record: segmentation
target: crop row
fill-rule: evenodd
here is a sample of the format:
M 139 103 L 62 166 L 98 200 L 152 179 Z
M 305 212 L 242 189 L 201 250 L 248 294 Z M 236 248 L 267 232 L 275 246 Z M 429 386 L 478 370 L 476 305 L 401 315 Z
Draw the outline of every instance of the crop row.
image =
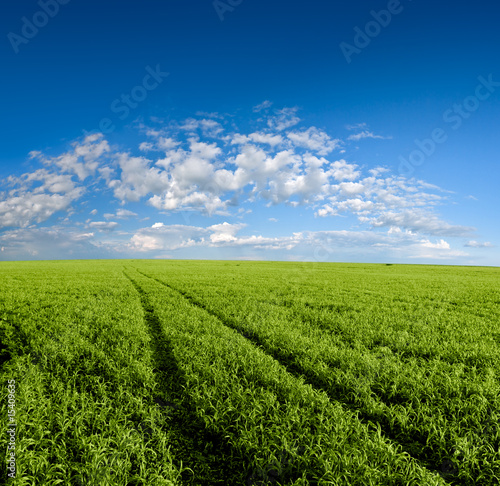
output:
M 0 302 L 0 373 L 3 380 L 16 379 L 17 484 L 126 485 L 275 484 L 279 485 L 436 484 L 492 485 L 500 483 L 499 290 L 495 270 L 372 266 L 215 262 L 115 262 L 3 263 Z M 1 418 L 6 417 L 5 403 L 2 399 Z
M 133 288 L 113 264 L 87 270 L 87 265 L 47 266 L 40 268 L 32 264 L 19 264 L 2 269 L 2 290 L 0 304 L 0 330 L 2 345 L 2 360 L 0 374 L 4 385 L 9 380 L 15 380 L 16 440 L 15 444 L 16 474 L 15 485 L 43 484 L 47 486 L 61 484 L 77 486 L 147 484 L 171 486 L 179 484 L 184 468 L 170 451 L 179 435 L 165 426 L 168 421 L 153 399 L 157 387 L 150 349 L 151 338 L 143 318 L 143 310 Z M 3 431 L 7 415 L 5 394 L 7 388 L 2 384 L 1 417 Z M 7 470 L 3 465 L 0 474 L 0 483 L 7 484 Z M 1 433 L 0 448 L 6 450 L 5 434 Z
M 239 333 L 224 324 L 217 318 L 196 306 L 180 294 L 127 267 L 126 273 L 143 297 L 143 305 L 154 312 L 172 356 L 183 375 L 185 394 L 208 429 L 225 436 L 234 450 L 250 459 L 245 472 L 247 484 L 327 484 L 332 485 L 427 484 L 445 484 L 439 476 L 428 471 L 393 444 L 382 437 L 380 429 L 376 425 L 368 426 L 361 423 L 355 414 L 336 402 L 332 402 L 327 395 L 289 373 L 285 367 Z M 230 456 L 222 460 L 232 461 Z
M 345 333 L 335 331 L 335 313 L 329 313 L 330 325 L 311 319 L 311 307 L 278 305 L 269 302 L 269 295 L 280 291 L 274 280 L 261 277 L 242 282 L 229 278 L 210 279 L 207 274 L 181 275 L 160 267 L 148 267 L 145 272 L 170 288 L 178 291 L 191 302 L 248 338 L 282 363 L 293 373 L 304 376 L 308 382 L 359 412 L 365 421 L 381 424 L 385 434 L 403 446 L 405 450 L 430 468 L 438 471 L 453 484 L 497 484 L 500 476 L 499 448 L 500 444 L 500 389 L 498 377 L 498 346 L 491 341 L 480 351 L 489 355 L 481 367 L 469 366 L 461 359 L 447 360 L 437 356 L 424 358 L 418 353 L 399 353 L 386 345 L 368 346 L 362 342 L 346 339 Z M 407 332 L 407 339 L 415 339 L 408 330 L 404 330 L 405 317 L 402 313 L 391 326 L 384 320 L 387 332 Z M 426 337 L 429 344 L 440 337 L 429 324 Z M 455 346 L 462 345 L 464 357 L 472 345 L 465 340 L 456 339 Z M 368 314 L 372 320 L 383 319 L 376 311 Z M 366 316 L 359 316 L 361 329 L 366 328 Z M 340 305 L 335 302 L 322 300 L 323 305 Z M 276 287 L 268 293 L 269 281 Z M 351 329 L 357 325 L 356 320 L 351 320 Z

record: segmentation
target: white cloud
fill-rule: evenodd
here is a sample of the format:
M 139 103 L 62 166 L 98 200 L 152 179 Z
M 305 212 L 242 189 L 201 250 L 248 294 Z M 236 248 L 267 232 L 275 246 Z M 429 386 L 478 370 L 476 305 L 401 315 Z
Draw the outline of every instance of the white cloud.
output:
M 283 138 L 280 134 L 275 135 L 267 133 L 260 132 L 256 132 L 249 135 L 248 138 L 249 139 L 256 143 L 265 144 L 269 144 L 273 149 L 277 145 L 283 143 Z
M 86 137 L 82 142 L 72 142 L 73 150 L 56 157 L 45 158 L 42 154 L 37 156 L 48 166 L 56 166 L 64 173 L 76 174 L 80 181 L 84 180 L 88 177 L 95 174 L 100 164 L 102 157 L 110 151 L 109 143 L 103 139 L 103 134 L 95 134 Z
M 193 139 L 190 139 L 190 145 L 191 157 L 196 157 L 200 158 L 204 160 L 212 160 L 217 158 L 223 151 L 214 143 L 211 144 L 203 142 L 199 142 Z
M 138 201 L 143 197 L 152 194 L 161 193 L 170 184 L 167 173 L 157 168 L 151 166 L 152 161 L 143 157 L 134 157 L 129 154 L 121 153 L 117 155 L 119 166 L 121 170 L 121 177 L 110 181 L 109 186 L 114 190 L 114 194 L 116 198 L 122 201 Z
M 128 249 L 141 252 L 164 250 L 174 250 L 189 247 L 202 242 L 204 237 L 206 237 L 209 233 L 208 229 L 182 225 L 172 225 L 156 224 L 152 226 L 154 227 L 139 229 L 132 237 L 128 246 Z
M 359 182 L 353 183 L 355 182 L 343 182 L 338 185 L 340 191 L 342 195 L 348 196 L 356 195 L 361 193 L 365 190 L 365 186 L 361 183 Z
M 190 208 L 202 210 L 210 214 L 214 212 L 224 210 L 227 204 L 216 195 L 220 190 L 215 181 L 216 177 L 214 170 L 216 166 L 216 160 L 223 150 L 214 143 L 207 143 L 198 141 L 194 138 L 189 138 L 189 150 L 184 150 L 180 148 L 166 152 L 166 158 L 155 161 L 141 157 L 134 157 L 129 154 L 116 154 L 121 171 L 120 179 L 110 180 L 109 185 L 114 191 L 115 197 L 122 201 L 138 201 L 144 197 L 149 197 L 148 202 L 151 206 L 161 210 L 177 210 L 181 208 Z
M 213 225 L 207 228 L 213 232 L 210 236 L 210 241 L 214 243 L 225 242 L 236 241 L 237 238 L 235 236 L 238 231 L 242 228 L 246 226 L 245 224 L 231 224 L 224 222 L 225 223 Z
M 0 196 L 0 226 L 26 227 L 31 224 L 43 222 L 59 211 L 72 212 L 72 202 L 82 197 L 85 191 L 81 183 L 101 194 L 112 191 L 114 198 L 123 205 L 127 202 L 143 202 L 156 209 L 165 212 L 185 210 L 188 215 L 198 212 L 243 218 L 239 201 L 306 207 L 320 217 L 354 216 L 360 224 L 372 229 L 369 234 L 379 233 L 387 227 L 389 240 L 375 238 L 376 248 L 396 248 L 394 241 L 401 241 L 417 255 L 449 255 L 456 251 L 444 240 L 415 239 L 418 234 L 442 238 L 469 235 L 474 229 L 443 222 L 435 213 L 435 208 L 449 197 L 442 189 L 424 182 L 393 175 L 385 167 L 376 167 L 368 170 L 344 159 L 334 160 L 328 156 L 341 143 L 316 127 L 288 130 L 299 122 L 296 107 L 273 111 L 268 119 L 259 121 L 269 127 L 253 128 L 250 134 L 239 133 L 230 119 L 233 131 L 222 134 L 229 124 L 222 118 L 187 119 L 181 126 L 173 122 L 162 129 L 145 131 L 150 141 L 139 144 L 139 150 L 148 152 L 148 157 L 112 150 L 101 134 L 93 135 L 72 144 L 72 149 L 57 157 L 47 158 L 39 152 L 31 153 L 32 160 L 40 160 L 47 167 L 22 176 L 8 178 L 8 189 Z M 156 223 L 151 227 L 136 231 L 126 248 L 122 240 L 121 251 L 166 251 L 197 246 L 213 247 L 226 246 L 262 249 L 286 249 L 312 243 L 306 233 L 279 238 L 261 235 L 240 236 L 241 225 L 226 223 L 202 228 Z M 138 217 L 137 213 L 122 208 L 104 214 L 105 221 L 86 222 L 87 228 L 95 229 L 99 237 L 112 238 L 101 234 L 117 228 L 117 220 Z M 366 125 L 348 127 L 361 132 L 350 135 L 359 139 L 371 136 Z M 126 233 L 122 230 L 113 233 L 115 248 L 119 248 L 118 239 Z M 489 246 L 472 241 L 465 246 L 484 247 Z M 347 237 L 337 234 L 338 241 L 345 241 Z M 98 214 L 95 208 L 89 213 L 93 216 Z
M 31 173 L 26 173 L 19 177 L 9 176 L 7 180 L 10 186 L 16 187 L 16 189 L 9 194 L 13 195 L 15 193 L 26 192 L 32 190 L 34 194 L 47 193 L 68 193 L 74 190 L 76 186 L 71 175 L 63 174 L 58 174 L 42 168 Z M 37 187 L 32 188 L 33 184 Z
M 139 149 L 143 152 L 160 151 L 167 152 L 174 149 L 180 145 L 181 143 L 177 140 L 171 137 L 166 137 L 162 135 L 162 133 L 155 130 L 148 130 L 147 135 L 155 139 L 155 142 L 143 142 L 139 145 Z
M 245 248 L 247 252 L 264 250 L 283 251 L 299 250 L 305 255 L 310 255 L 304 260 L 321 261 L 335 260 L 339 255 L 350 255 L 358 253 L 383 256 L 390 252 L 399 258 L 423 258 L 445 260 L 467 256 L 466 253 L 452 249 L 449 243 L 442 239 L 434 242 L 407 231 L 380 232 L 339 230 L 335 231 L 310 231 L 294 233 L 288 236 L 276 237 L 268 237 L 260 235 L 239 236 L 238 232 L 247 225 L 241 224 L 232 224 L 226 222 L 205 228 L 179 225 L 161 226 L 157 229 L 145 228 L 132 237 L 130 247 L 142 252 L 147 251 L 172 251 L 196 246 L 208 248 L 212 247 Z
M 454 237 L 467 236 L 473 232 L 475 228 L 456 225 L 451 225 L 439 219 L 436 215 L 420 210 L 396 212 L 389 211 L 371 220 L 372 227 L 388 227 L 395 226 L 407 229 L 414 232 L 428 234 L 436 236 L 443 236 Z
M 323 217 L 330 216 L 335 216 L 339 213 L 328 204 L 324 204 L 322 208 L 318 209 L 315 213 L 315 216 Z
M 291 127 L 299 123 L 300 119 L 295 115 L 299 108 L 293 107 L 295 108 L 284 108 L 280 110 L 275 110 L 275 115 L 268 118 L 268 126 L 272 129 L 279 131 L 281 131 Z
M 192 118 L 188 118 L 180 127 L 181 129 L 186 131 L 192 134 L 196 134 L 199 129 L 204 136 L 210 138 L 218 138 L 223 130 L 222 125 L 218 122 L 212 119 L 203 119 L 197 120 Z
M 433 243 L 427 240 L 422 242 L 422 246 L 426 248 L 430 248 L 443 249 L 447 250 L 451 248 L 450 247 L 449 243 L 442 239 L 437 242 L 438 243 Z
M 358 197 L 358 198 L 349 199 L 341 201 L 337 204 L 337 208 L 341 211 L 350 211 L 354 213 L 362 213 L 364 214 L 371 211 L 375 209 L 375 204 L 371 201 L 367 201 L 363 200 Z
M 99 221 L 95 222 L 91 222 L 87 225 L 91 228 L 95 228 L 99 231 L 111 231 L 115 229 L 118 225 L 118 223 L 116 222 L 112 222 Z
M 23 193 L 22 195 L 8 198 L 4 201 L 0 201 L 0 227 L 26 227 L 33 222 L 40 223 L 45 221 L 51 217 L 56 212 L 68 210 L 72 202 L 80 197 L 83 191 L 82 189 L 76 189 L 65 195 L 57 194 L 45 194 Z
M 170 137 L 163 137 L 159 136 L 157 141 L 157 145 L 158 149 L 165 151 L 168 151 L 174 149 L 181 143 L 177 141 Z
M 101 247 L 94 239 L 94 233 L 85 233 L 71 228 L 54 226 L 50 228 L 33 228 L 19 229 L 7 231 L 0 234 L 0 243 L 3 249 L 4 257 L 11 260 L 42 259 L 49 259 L 53 260 L 71 258 L 104 258 L 110 255 L 106 248 Z
M 332 139 L 323 131 L 315 127 L 311 127 L 306 130 L 289 132 L 287 136 L 294 144 L 295 146 L 305 148 L 316 152 L 320 155 L 326 155 L 328 154 L 340 146 L 340 139 Z
M 358 123 L 354 124 L 346 125 L 346 129 L 349 130 L 354 130 L 363 129 L 367 128 L 367 123 L 363 123 L 365 122 L 361 123 Z
M 242 134 L 236 133 L 237 134 L 233 134 L 231 138 L 231 144 L 234 145 L 241 145 L 246 144 L 250 142 L 250 138 L 247 136 Z
M 346 180 L 351 181 L 356 179 L 360 176 L 360 172 L 357 170 L 357 165 L 348 163 L 343 159 L 331 163 L 329 169 L 329 173 L 338 181 L 342 181 Z
M 260 112 L 260 111 L 269 109 L 272 105 L 272 102 L 268 101 L 270 100 L 266 100 L 261 103 L 253 107 L 253 112 Z
M 491 248 L 495 245 L 493 245 L 489 242 L 479 242 L 474 240 L 470 240 L 464 245 L 465 247 L 478 248 Z
M 119 219 L 126 219 L 132 217 L 138 216 L 137 213 L 128 210 L 122 209 L 118 209 L 116 212 L 116 213 L 115 217 Z
M 40 169 L 34 172 L 24 174 L 19 177 L 10 176 L 7 180 L 10 186 L 15 187 L 7 193 L 0 196 L 0 227 L 26 227 L 34 222 L 41 223 L 45 221 L 57 212 L 70 211 L 72 202 L 80 198 L 84 192 L 83 187 L 77 187 L 69 175 L 50 172 L 44 169 Z
M 117 154 L 121 172 L 120 179 L 112 179 L 109 184 L 120 201 L 137 201 L 148 196 L 148 204 L 162 211 L 195 210 L 210 214 L 223 214 L 244 195 L 251 201 L 261 198 L 272 204 L 311 205 L 323 201 L 323 206 L 316 209 L 316 216 L 336 216 L 342 213 L 356 214 L 361 223 L 368 223 L 375 227 L 407 225 L 417 231 L 426 231 L 436 235 L 464 231 L 461 227 L 449 225 L 444 227 L 439 219 L 432 223 L 432 207 L 444 198 L 433 192 L 441 189 L 421 181 L 413 181 L 400 177 L 381 177 L 389 170 L 380 166 L 370 170 L 370 176 L 361 179 L 361 171 L 358 166 L 343 159 L 331 162 L 323 156 L 315 156 L 310 153 L 298 154 L 292 147 L 274 154 L 271 147 L 284 143 L 280 133 L 254 132 L 249 135 L 236 133 L 223 139 L 233 147 L 227 153 L 216 142 L 208 143 L 192 137 L 187 139 L 187 149 L 179 146 L 173 138 L 168 146 L 177 148 L 165 152 L 165 158 L 156 161 L 127 154 Z M 306 130 L 287 133 L 288 140 L 320 154 L 329 151 L 337 143 L 313 126 Z M 412 226 L 404 212 L 415 214 L 415 207 L 427 214 L 420 223 L 412 219 Z M 192 126 L 198 126 L 198 121 L 190 120 Z M 153 134 L 159 138 L 160 131 Z
M 155 195 L 148 200 L 148 203 L 152 206 L 160 210 L 171 211 L 182 208 L 188 210 L 196 209 L 205 212 L 210 215 L 215 214 L 223 214 L 227 207 L 229 201 L 223 201 L 217 196 L 199 192 L 190 192 L 190 194 L 177 196 L 174 192 L 169 191 L 161 196 Z
M 388 227 L 392 233 L 397 229 L 405 229 L 411 233 L 418 233 L 437 236 L 445 236 L 454 237 L 465 236 L 473 232 L 474 228 L 457 225 L 453 225 L 441 220 L 434 212 L 434 206 L 444 200 L 443 196 L 425 190 L 430 189 L 441 192 L 439 187 L 428 185 L 422 181 L 410 180 L 400 177 L 392 177 L 380 178 L 372 175 L 354 182 L 343 182 L 330 186 L 331 194 L 319 209 L 315 210 L 315 216 L 321 217 L 336 216 L 347 213 L 354 214 L 362 224 L 369 224 L 374 228 Z M 378 170 L 371 174 L 380 174 Z
M 368 171 L 371 175 L 373 177 L 377 177 L 382 174 L 385 173 L 389 172 L 389 169 L 384 167 L 377 167 L 372 169 L 371 169 Z
M 205 118 L 212 118 L 223 119 L 224 117 L 223 115 L 216 112 L 208 112 L 198 111 L 194 114 L 197 116 Z
M 155 146 L 153 143 L 149 142 L 142 142 L 139 146 L 139 150 L 147 152 L 147 151 L 151 151 L 155 150 Z
M 170 251 L 197 246 L 210 247 L 229 246 L 236 247 L 247 246 L 260 249 L 291 249 L 299 242 L 301 235 L 297 233 L 290 237 L 275 238 L 253 235 L 240 237 L 236 235 L 246 224 L 232 224 L 225 222 L 220 224 L 212 225 L 206 228 L 181 225 L 164 225 L 153 228 L 144 228 L 136 232 L 131 238 L 128 248 L 139 252 L 156 251 Z
M 386 137 L 378 135 L 375 135 L 372 131 L 366 130 L 363 131 L 349 136 L 347 140 L 358 141 L 365 138 L 380 139 L 390 139 L 393 137 Z
M 164 248 L 162 248 L 162 243 L 160 239 L 150 235 L 144 234 L 137 234 L 132 237 L 130 245 L 131 249 L 143 252 L 146 251 L 160 250 Z
M 115 218 L 118 219 L 127 219 L 136 216 L 138 216 L 137 213 L 124 209 L 119 209 L 114 213 L 105 213 L 104 216 L 107 219 Z
M 442 239 L 435 243 L 425 239 L 422 240 L 411 245 L 409 248 L 412 252 L 407 257 L 414 259 L 423 259 L 448 260 L 468 256 L 468 253 L 458 250 L 453 250 L 448 242 Z

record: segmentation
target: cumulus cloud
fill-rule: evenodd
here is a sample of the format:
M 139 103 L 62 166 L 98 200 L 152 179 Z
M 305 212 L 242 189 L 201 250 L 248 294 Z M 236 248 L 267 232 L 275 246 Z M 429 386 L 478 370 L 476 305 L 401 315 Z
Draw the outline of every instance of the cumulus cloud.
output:
M 206 142 L 193 135 L 182 143 L 166 130 L 150 130 L 146 133 L 157 141 L 166 140 L 164 157 L 157 159 L 121 154 L 116 156 L 121 170 L 120 179 L 114 178 L 108 183 L 121 203 L 147 198 L 148 204 L 162 211 L 197 210 L 210 214 L 224 214 L 243 197 L 250 201 L 260 198 L 272 204 L 313 205 L 322 202 L 323 206 L 316 209 L 316 216 L 334 216 L 349 212 L 358 216 L 361 223 L 368 223 L 374 226 L 394 225 L 390 218 L 403 219 L 402 209 L 425 208 L 432 214 L 432 206 L 441 201 L 441 196 L 434 194 L 438 189 L 422 182 L 414 183 L 403 178 L 384 176 L 388 169 L 379 166 L 369 170 L 370 176 L 362 178 L 362 171 L 357 164 L 342 159 L 333 161 L 327 157 L 341 142 L 315 127 L 288 130 L 299 121 L 295 107 L 275 111 L 267 121 L 271 130 L 253 132 L 246 134 L 235 132 L 216 141 Z M 198 120 L 191 118 L 184 122 L 180 129 L 191 132 L 202 129 L 208 119 Z M 216 127 L 213 120 L 209 120 L 210 127 Z M 363 124 L 350 129 L 366 128 Z M 446 228 L 451 231 L 459 228 Z
M 376 167 L 372 169 L 371 169 L 368 171 L 371 175 L 373 177 L 377 177 L 382 174 L 390 171 L 388 170 L 390 169 L 383 167 Z
M 365 187 L 362 183 L 358 182 L 354 183 L 355 182 L 343 182 L 338 185 L 338 189 L 342 195 L 350 197 L 351 196 L 363 193 L 365 191 Z
M 283 137 L 279 134 L 273 134 L 260 132 L 256 132 L 251 134 L 247 137 L 247 140 L 251 140 L 256 143 L 263 144 L 267 144 L 274 148 L 277 145 L 281 144 L 283 141 Z
M 162 136 L 160 132 L 153 131 L 149 130 L 147 134 L 155 138 L 155 142 L 142 142 L 139 146 L 139 150 L 146 152 L 151 151 L 168 151 L 174 149 L 181 144 L 180 142 L 170 137 Z
M 246 226 L 245 224 L 232 224 L 225 222 L 221 224 L 212 225 L 208 229 L 214 232 L 210 236 L 210 241 L 214 243 L 236 241 L 236 233 L 242 228 Z
M 109 186 L 114 190 L 115 197 L 123 202 L 128 201 L 139 201 L 141 198 L 150 194 L 161 193 L 169 184 L 169 179 L 167 173 L 157 168 L 152 166 L 152 161 L 143 157 L 135 157 L 125 153 L 119 153 L 117 156 L 118 164 L 121 170 L 120 179 L 114 179 L 109 182 Z
M 33 222 L 40 223 L 46 221 L 56 212 L 68 210 L 72 202 L 80 197 L 83 191 L 82 189 L 76 189 L 66 194 L 36 194 L 32 192 L 26 192 L 14 197 L 10 197 L 0 202 L 0 227 L 26 227 Z
M 425 211 L 409 211 L 395 212 L 389 211 L 371 220 L 372 227 L 389 227 L 394 226 L 404 228 L 414 232 L 422 233 L 437 236 L 460 237 L 466 236 L 474 232 L 476 228 L 449 224 L 439 219 L 435 214 L 431 214 Z
M 128 246 L 132 250 L 142 252 L 165 250 L 174 250 L 189 247 L 204 242 L 204 238 L 210 233 L 204 228 L 182 225 L 165 225 L 162 223 L 155 223 L 152 227 L 140 229 L 132 237 Z
M 275 110 L 275 115 L 268 118 L 268 126 L 272 129 L 279 131 L 282 131 L 296 125 L 300 122 L 300 118 L 295 115 L 299 109 L 295 107 L 293 108 L 284 108 L 280 110 Z
M 6 179 L 7 186 L 11 188 L 8 192 L 0 193 L 0 227 L 19 227 L 24 228 L 31 224 L 45 222 L 54 214 L 62 212 L 68 213 L 72 211 L 72 203 L 82 197 L 85 192 L 82 182 L 91 176 L 97 176 L 103 157 L 107 155 L 110 150 L 108 142 L 104 140 L 102 134 L 93 134 L 71 144 L 72 149 L 56 157 L 48 157 L 39 151 L 33 151 L 28 154 L 30 159 L 39 161 L 47 167 L 19 176 L 11 176 Z
M 215 120 L 211 119 L 200 119 L 188 118 L 180 127 L 181 129 L 191 134 L 195 135 L 199 130 L 203 136 L 210 138 L 218 138 L 223 131 L 223 128 L 221 124 Z
M 323 131 L 315 127 L 311 127 L 306 130 L 298 131 L 293 131 L 287 134 L 288 138 L 292 141 L 295 146 L 305 148 L 317 153 L 320 155 L 327 155 L 340 145 L 340 139 L 332 139 Z
M 74 203 L 90 189 L 113 197 L 111 204 L 144 203 L 163 213 L 182 211 L 188 214 L 220 215 L 243 218 L 242 208 L 233 210 L 243 201 L 264 205 L 304 206 L 322 218 L 350 215 L 371 234 L 388 232 L 384 238 L 377 236 L 371 248 L 392 248 L 393 242 L 405 243 L 417 255 L 449 255 L 456 250 L 443 238 L 469 236 L 475 229 L 445 222 L 436 215 L 436 207 L 450 196 L 441 189 L 425 182 L 393 175 L 389 169 L 380 166 L 369 169 L 354 162 L 332 157 L 332 152 L 341 146 L 341 141 L 314 126 L 298 127 L 297 108 L 273 109 L 267 101 L 254 109 L 266 113 L 248 133 L 240 133 L 232 120 L 200 114 L 203 118 L 189 118 L 181 123 L 170 122 L 157 129 L 140 128 L 148 139 L 129 151 L 113 150 L 101 134 L 92 135 L 71 144 L 71 149 L 57 157 L 47 157 L 40 152 L 30 152 L 31 163 L 42 162 L 43 168 L 21 176 L 8 178 L 5 191 L 0 194 L 0 226 L 25 228 L 33 224 L 40 224 L 58 212 L 72 214 Z M 241 236 L 242 224 L 221 223 L 204 228 L 168 224 L 166 219 L 161 223 L 135 231 L 126 247 L 127 251 L 172 251 L 193 246 L 286 249 L 309 244 L 316 240 L 305 232 L 281 238 L 259 235 Z M 138 214 L 123 208 L 103 213 L 103 221 L 87 221 L 86 226 L 101 238 L 119 238 L 127 229 L 107 234 L 118 228 L 118 220 L 131 220 L 122 226 L 130 228 Z M 364 123 L 347 127 L 352 130 L 351 141 L 375 136 Z M 338 244 L 353 238 L 364 239 L 367 235 L 339 234 L 334 235 Z M 471 240 L 466 246 L 479 248 L 489 246 Z M 94 216 L 99 212 L 81 209 Z
M 10 176 L 7 180 L 9 186 L 14 188 L 6 193 L 0 194 L 0 227 L 26 227 L 33 223 L 41 223 L 47 220 L 55 213 L 70 210 L 72 202 L 80 198 L 84 194 L 84 189 L 76 185 L 69 175 L 52 173 L 43 168 L 34 172 L 24 174 L 19 177 Z
M 357 165 L 346 162 L 344 159 L 342 159 L 332 163 L 329 168 L 329 172 L 335 180 L 340 181 L 345 181 L 343 180 L 351 181 L 357 179 L 361 173 L 357 170 Z
M 102 134 L 94 134 L 85 137 L 83 142 L 76 141 L 71 144 L 73 149 L 56 157 L 46 157 L 39 153 L 35 156 L 48 166 L 56 167 L 63 173 L 75 174 L 80 181 L 84 181 L 86 178 L 95 174 L 101 163 L 102 157 L 110 151 L 109 143 L 104 139 Z

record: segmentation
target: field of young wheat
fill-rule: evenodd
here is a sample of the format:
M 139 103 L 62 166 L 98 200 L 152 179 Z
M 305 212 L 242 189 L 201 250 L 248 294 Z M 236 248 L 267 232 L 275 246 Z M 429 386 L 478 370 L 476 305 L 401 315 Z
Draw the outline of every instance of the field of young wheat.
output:
M 500 485 L 500 268 L 400 265 L 203 261 L 116 260 L 0 263 L 0 359 L 2 387 L 0 444 L 3 454 L 0 482 L 16 485 L 267 485 Z

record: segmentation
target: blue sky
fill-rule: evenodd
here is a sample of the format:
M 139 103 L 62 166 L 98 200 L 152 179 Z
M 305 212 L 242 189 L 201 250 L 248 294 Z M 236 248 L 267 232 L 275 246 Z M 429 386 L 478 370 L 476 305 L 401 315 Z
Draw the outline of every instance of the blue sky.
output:
M 0 189 L 0 260 L 96 258 L 197 258 L 497 265 L 500 261 L 498 211 L 500 73 L 498 62 L 500 7 L 494 1 L 437 5 L 429 1 L 294 2 L 251 0 L 140 1 L 20 0 L 5 6 L 1 19 L 2 95 Z

